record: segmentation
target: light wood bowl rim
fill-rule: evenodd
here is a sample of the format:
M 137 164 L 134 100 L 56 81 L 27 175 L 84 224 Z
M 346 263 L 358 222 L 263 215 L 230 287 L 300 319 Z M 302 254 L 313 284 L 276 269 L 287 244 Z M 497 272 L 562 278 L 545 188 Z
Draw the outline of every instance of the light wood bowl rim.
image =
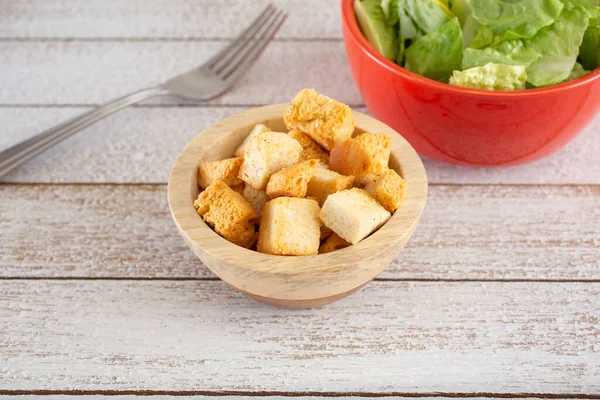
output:
M 281 119 L 287 104 L 276 104 L 247 110 L 229 117 L 204 130 L 188 143 L 178 156 L 172 168 L 168 183 L 168 199 L 170 211 L 179 230 L 186 242 L 195 252 L 199 249 L 209 255 L 213 259 L 218 259 L 250 273 L 255 272 L 284 276 L 288 279 L 291 275 L 316 274 L 321 277 L 330 273 L 333 280 L 336 271 L 346 267 L 351 268 L 356 265 L 357 261 L 377 263 L 378 255 L 389 253 L 396 248 L 395 244 L 403 239 L 405 243 L 416 227 L 423 211 L 427 195 L 427 179 L 425 169 L 417 153 L 404 138 L 390 127 L 370 116 L 354 111 L 356 129 L 369 132 L 386 133 L 392 140 L 391 158 L 398 160 L 400 172 L 407 183 L 407 187 L 402 205 L 386 224 L 369 237 L 353 246 L 326 254 L 311 256 L 285 256 L 269 255 L 246 249 L 231 243 L 214 232 L 197 213 L 193 206 L 193 201 L 197 195 L 187 182 L 190 178 L 190 174 L 197 176 L 198 159 L 220 140 L 225 138 L 237 129 L 248 127 L 248 131 L 255 124 L 270 120 Z M 205 262 L 210 269 L 227 282 L 226 279 Z M 282 293 L 278 298 L 285 299 L 289 297 Z M 297 295 L 289 295 L 290 299 L 297 299 Z M 340 293 L 334 292 L 327 294 L 332 296 Z M 261 297 L 262 292 L 252 293 Z M 377 265 L 379 271 L 385 267 Z M 397 159 L 402 153 L 402 160 Z

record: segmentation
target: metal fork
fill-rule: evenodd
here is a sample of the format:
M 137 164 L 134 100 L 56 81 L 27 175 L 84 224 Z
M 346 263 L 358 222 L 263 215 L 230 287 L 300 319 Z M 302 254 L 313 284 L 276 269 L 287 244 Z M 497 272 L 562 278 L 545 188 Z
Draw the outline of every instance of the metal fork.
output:
M 237 37 L 226 47 L 200 67 L 180 75 L 158 86 L 136 92 L 110 102 L 48 130 L 5 150 L 0 153 L 0 177 L 18 166 L 88 126 L 111 114 L 128 106 L 152 97 L 165 95 L 176 96 L 194 100 L 209 100 L 222 94 L 234 85 L 251 67 L 259 57 L 288 16 L 285 12 L 269 4 L 250 26 Z

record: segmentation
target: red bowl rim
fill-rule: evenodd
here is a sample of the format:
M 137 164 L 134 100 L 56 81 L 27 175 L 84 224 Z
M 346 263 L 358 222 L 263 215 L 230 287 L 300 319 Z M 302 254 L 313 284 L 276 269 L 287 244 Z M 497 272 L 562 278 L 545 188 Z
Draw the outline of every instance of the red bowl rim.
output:
M 347 29 L 351 34 L 354 41 L 367 55 L 383 67 L 395 73 L 413 81 L 436 89 L 463 94 L 488 97 L 526 97 L 535 96 L 564 91 L 577 87 L 586 85 L 600 77 L 600 67 L 586 75 L 571 81 L 546 87 L 531 89 L 511 91 L 499 91 L 465 88 L 451 85 L 433 80 L 422 76 L 405 69 L 384 57 L 375 50 L 367 41 L 358 26 L 355 16 L 353 6 L 354 0 L 341 0 L 341 6 L 342 22 Z

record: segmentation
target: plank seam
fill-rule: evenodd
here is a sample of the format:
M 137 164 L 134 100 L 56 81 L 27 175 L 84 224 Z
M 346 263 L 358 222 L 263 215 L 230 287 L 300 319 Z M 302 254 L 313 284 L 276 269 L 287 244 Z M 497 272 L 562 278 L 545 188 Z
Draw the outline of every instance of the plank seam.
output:
M 153 277 L 132 277 L 122 276 L 110 277 L 60 276 L 0 276 L 0 281 L 84 281 L 155 281 L 159 282 L 170 281 L 222 281 L 217 277 Z M 588 283 L 595 284 L 600 283 L 600 279 L 530 279 L 526 278 L 520 279 L 458 279 L 436 278 L 375 278 L 374 281 L 381 282 L 430 282 L 434 283 L 438 282 L 443 283 L 579 283 Z
M 262 103 L 254 104 L 215 104 L 193 103 L 175 103 L 171 104 L 138 104 L 129 106 L 128 108 L 255 108 L 267 105 Z M 80 103 L 40 104 L 36 104 L 0 103 L 0 108 L 42 108 L 46 109 L 61 108 L 89 108 L 98 107 L 102 104 L 96 103 Z M 354 109 L 366 108 L 366 105 L 362 104 L 350 104 L 349 106 Z
M 457 392 L 432 392 L 428 393 L 392 392 L 385 393 L 351 392 L 294 392 L 272 391 L 249 392 L 241 391 L 203 391 L 199 390 L 189 391 L 173 391 L 163 390 L 159 391 L 147 390 L 4 390 L 0 390 L 0 395 L 66 395 L 71 396 L 94 395 L 117 396 L 127 395 L 148 396 L 207 396 L 214 397 L 235 396 L 258 397 L 273 397 L 277 396 L 284 397 L 355 397 L 359 398 L 370 397 L 384 398 L 389 397 L 422 398 L 426 397 L 475 398 L 493 398 L 516 399 L 527 398 L 550 399 L 600 399 L 600 394 L 554 393 L 504 393 L 482 392 L 465 393 Z
M 600 183 L 584 183 L 580 184 L 576 183 L 571 184 L 559 183 L 554 184 L 550 183 L 541 184 L 535 183 L 520 183 L 516 184 L 494 183 L 454 183 L 430 182 L 427 186 L 434 187 L 501 187 L 524 188 L 557 188 L 561 187 L 568 188 L 596 188 L 600 187 Z M 28 186 L 62 186 L 66 187 L 73 186 L 93 186 L 97 187 L 104 186 L 109 187 L 118 186 L 154 186 L 159 187 L 168 185 L 167 182 L 10 182 L 6 182 L 0 181 L 0 187 L 5 186 L 23 187 Z
M 76 43 L 119 42 L 133 43 L 162 42 L 227 42 L 232 41 L 236 37 L 195 37 L 190 37 L 100 37 L 0 37 L 0 42 L 8 43 L 12 42 L 19 43 L 33 43 L 64 42 L 68 43 L 72 42 Z M 301 43 L 328 42 L 334 43 L 343 41 L 342 37 L 321 37 L 307 38 L 289 37 L 287 38 L 283 37 L 281 38 L 275 38 L 272 42 L 282 42 L 286 43 L 293 42 Z

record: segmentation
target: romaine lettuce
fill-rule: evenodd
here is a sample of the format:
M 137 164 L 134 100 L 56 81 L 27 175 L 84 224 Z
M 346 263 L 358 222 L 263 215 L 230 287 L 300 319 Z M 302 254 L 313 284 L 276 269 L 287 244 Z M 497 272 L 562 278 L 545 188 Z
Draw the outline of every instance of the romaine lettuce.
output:
M 589 19 L 588 15 L 582 7 L 566 4 L 558 20 L 550 26 L 543 28 L 533 38 L 524 40 L 525 46 L 538 52 L 542 57 L 527 67 L 528 82 L 537 87 L 545 86 L 559 83 L 567 79 L 575 64 L 583 37 L 588 25 Z
M 599 0 L 354 0 L 355 13 L 360 27 L 368 41 L 380 53 L 397 64 L 413 72 L 432 79 L 457 85 L 488 89 L 507 90 L 526 89 L 556 84 L 577 78 L 600 66 L 600 11 Z
M 480 24 L 488 26 L 497 35 L 507 40 L 533 37 L 541 28 L 551 25 L 559 16 L 563 7 L 563 3 L 559 0 L 467 0 L 474 17 Z
M 462 35 L 458 18 L 454 18 L 435 30 L 416 40 L 406 49 L 405 56 L 405 68 L 420 75 L 433 79 L 443 81 L 447 81 L 453 71 L 460 68 L 463 50 Z
M 588 14 L 589 18 L 599 18 L 599 7 L 598 0 L 564 0 L 565 2 L 575 6 L 579 6 L 583 8 Z
M 467 18 L 471 13 L 467 0 L 453 0 L 450 10 L 456 16 L 463 27 Z
M 395 25 L 398 21 L 398 9 L 397 0 L 381 0 L 380 5 L 384 14 L 386 21 L 387 25 Z
M 478 49 L 468 48 L 464 50 L 462 64 L 462 69 L 467 69 L 492 63 L 510 65 L 521 65 L 526 67 L 537 60 L 540 56 L 537 51 L 531 48 L 526 48 L 520 40 L 504 41 L 495 47 L 490 47 L 483 49 Z
M 366 39 L 381 55 L 395 62 L 397 49 L 396 34 L 394 27 L 387 24 L 385 18 L 383 11 L 380 4 L 380 0 L 363 0 L 354 2 L 354 9 L 358 24 Z
M 575 65 L 573 69 L 567 78 L 566 81 L 574 80 L 583 76 L 590 72 L 590 71 L 585 70 L 583 66 L 579 63 L 575 63 Z
M 597 68 L 600 64 L 600 28 L 598 19 L 591 19 L 588 27 L 584 34 L 583 40 L 579 49 L 579 57 L 584 68 L 591 70 Z
M 404 6 L 404 0 L 397 0 L 398 10 L 400 35 L 405 39 L 411 40 L 419 37 L 424 35 L 423 34 L 412 19 L 408 14 Z
M 479 25 L 475 31 L 472 38 L 469 42 L 468 47 L 477 49 L 481 49 L 491 45 L 496 42 L 496 38 L 491 30 L 488 26 L 483 25 Z M 473 18 L 472 15 L 468 18 Z
M 524 66 L 520 66 L 497 64 L 489 63 L 484 66 L 476 67 L 460 71 L 454 71 L 449 83 L 452 85 L 481 89 L 494 90 L 514 90 L 525 89 L 527 74 Z
M 447 7 L 446 5 L 438 0 L 402 0 L 404 9 L 419 29 L 426 33 L 432 32 L 453 18 L 454 16 Z

